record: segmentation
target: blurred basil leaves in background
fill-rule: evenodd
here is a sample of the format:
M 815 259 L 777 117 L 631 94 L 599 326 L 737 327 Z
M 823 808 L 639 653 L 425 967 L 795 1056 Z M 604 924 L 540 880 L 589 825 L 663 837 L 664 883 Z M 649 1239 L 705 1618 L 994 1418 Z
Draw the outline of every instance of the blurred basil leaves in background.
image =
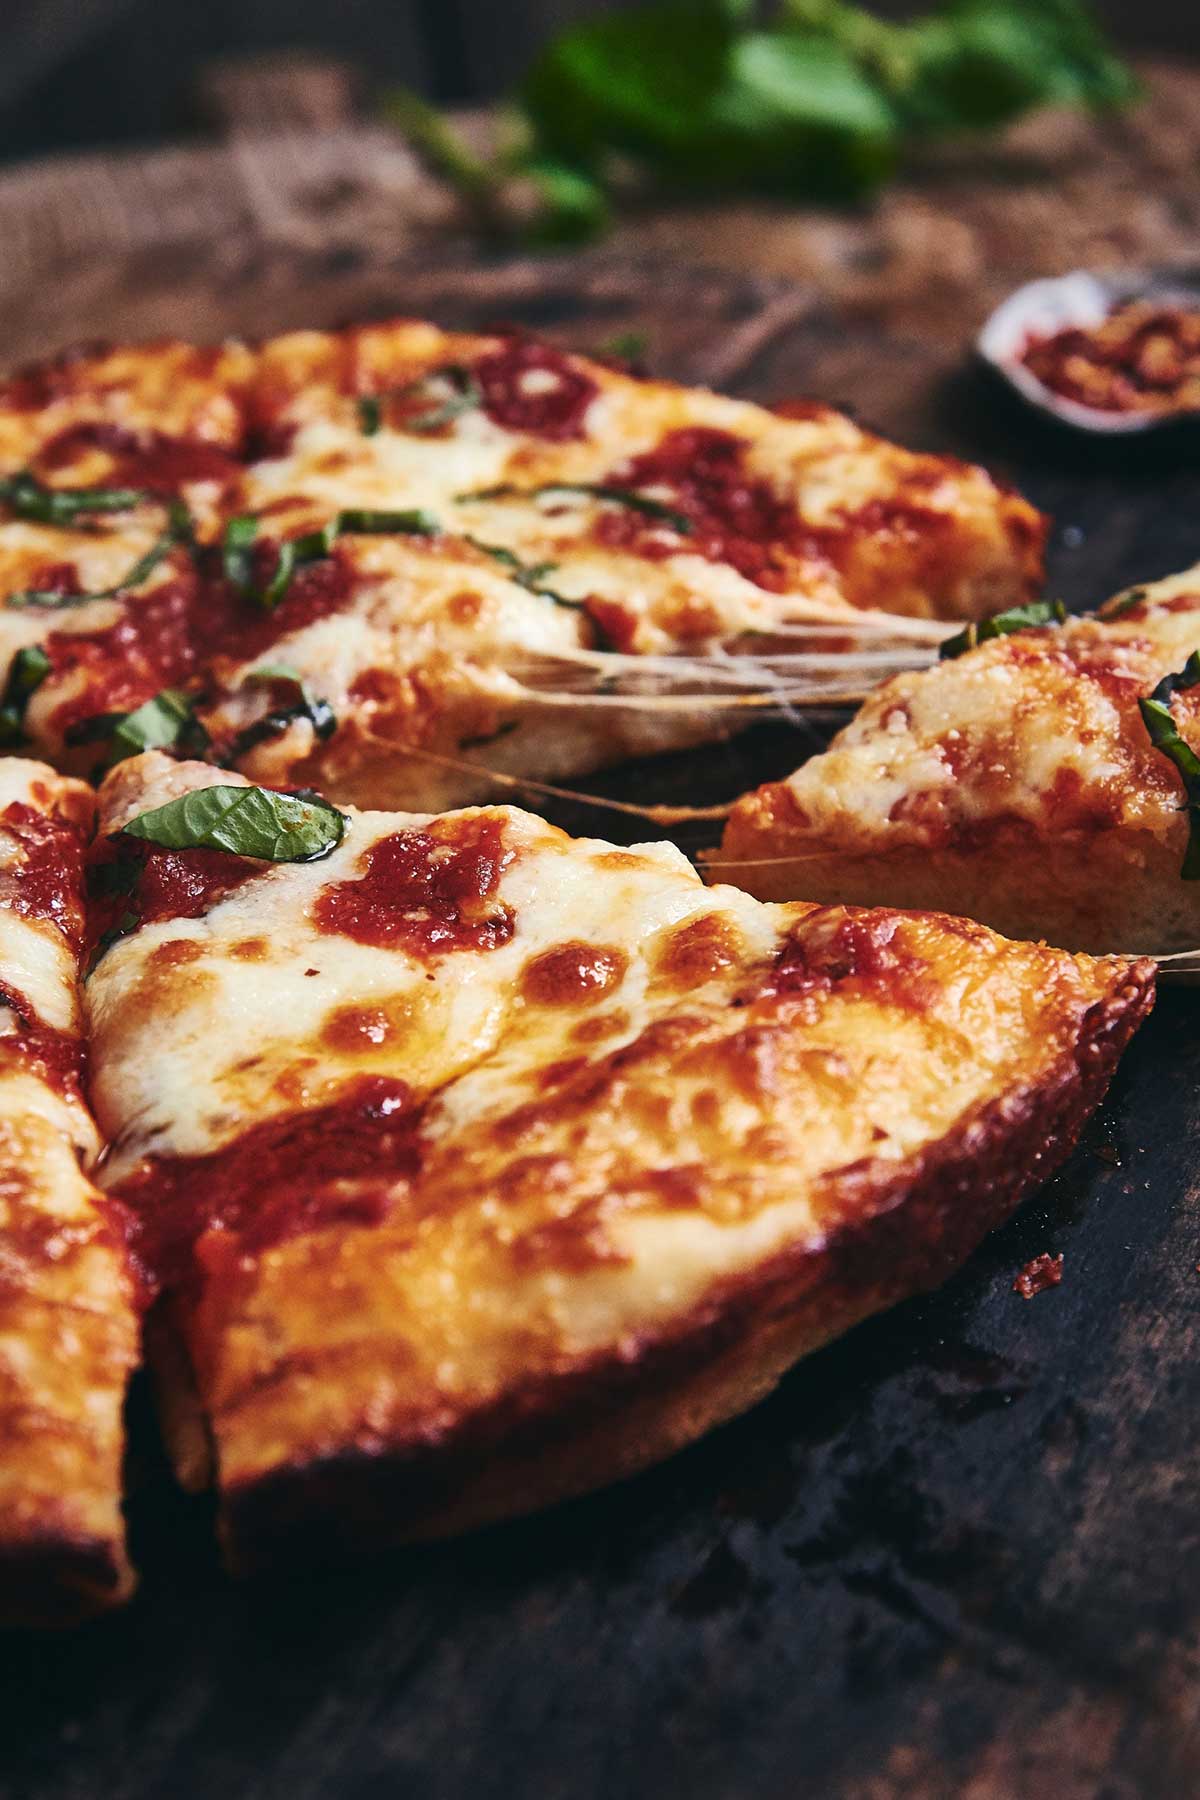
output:
M 676 188 L 753 191 L 833 202 L 862 200 L 889 178 L 910 146 L 931 138 L 994 129 L 1039 106 L 1057 103 L 1099 109 L 1121 106 L 1138 93 L 1133 75 L 1109 47 L 1082 0 L 951 0 L 909 23 L 892 23 L 847 0 L 780 0 L 764 20 L 754 0 L 661 0 L 600 16 L 566 30 L 536 58 L 506 118 L 507 141 L 485 160 L 434 108 L 407 91 L 391 97 L 388 113 L 438 172 L 456 188 L 480 229 L 497 236 L 514 230 L 548 243 L 580 242 L 602 233 L 609 220 L 615 179 L 627 164 Z M 514 182 L 534 191 L 536 205 L 519 213 L 508 201 Z

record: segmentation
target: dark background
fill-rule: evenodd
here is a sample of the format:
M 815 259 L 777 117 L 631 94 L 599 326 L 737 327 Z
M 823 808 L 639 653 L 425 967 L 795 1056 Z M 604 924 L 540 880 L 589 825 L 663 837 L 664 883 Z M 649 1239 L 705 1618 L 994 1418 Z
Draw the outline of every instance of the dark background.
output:
M 364 72 L 364 91 L 377 82 L 404 81 L 444 100 L 470 100 L 494 95 L 515 80 L 540 42 L 563 24 L 603 8 L 597 0 L 4 0 L 0 40 L 0 157 L 12 158 L 61 148 L 189 134 L 205 122 L 196 97 L 198 71 L 216 59 L 296 49 L 332 54 Z M 1096 0 L 1096 11 L 1129 47 L 1200 54 L 1200 21 L 1196 0 Z M 902 0 L 881 0 L 878 11 L 899 14 L 916 10 Z

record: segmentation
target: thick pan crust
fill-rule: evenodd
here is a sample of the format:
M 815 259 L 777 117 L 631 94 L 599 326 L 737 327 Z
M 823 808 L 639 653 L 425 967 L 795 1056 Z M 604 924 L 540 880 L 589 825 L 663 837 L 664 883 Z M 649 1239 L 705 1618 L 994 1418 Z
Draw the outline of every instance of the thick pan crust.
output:
M 833 900 L 947 910 L 980 920 L 1006 933 L 1090 951 L 1171 952 L 1200 945 L 1200 884 L 1180 878 L 1190 835 L 1181 779 L 1172 762 L 1151 743 L 1137 703 L 1200 647 L 1200 569 L 1193 569 L 1112 602 L 1100 615 L 994 640 L 934 669 L 884 683 L 825 753 L 808 761 L 792 777 L 747 794 L 733 809 L 719 854 L 709 860 L 710 874 L 765 899 Z M 1199 690 L 1183 688 L 1170 703 L 1180 736 L 1200 750 Z
M 438 807 L 476 796 L 487 780 L 436 758 L 553 780 L 617 760 L 723 736 L 736 715 L 697 707 L 671 711 L 586 703 L 601 681 L 634 682 L 628 658 L 688 656 L 693 693 L 715 647 L 802 649 L 805 621 L 860 630 L 862 609 L 935 618 L 975 617 L 1031 596 L 1040 580 L 1045 529 L 1039 514 L 973 466 L 897 448 L 820 405 L 798 417 L 632 375 L 522 338 L 453 334 L 406 320 L 332 333 L 294 332 L 256 348 L 169 343 L 66 357 L 0 384 L 0 474 L 26 469 L 50 487 L 133 489 L 127 509 L 52 522 L 21 516 L 0 519 L 0 596 L 38 596 L 0 609 L 0 667 L 21 649 L 43 644 L 52 665 L 29 702 L 25 725 L 40 751 L 71 772 L 91 773 L 106 752 L 88 720 L 133 709 L 169 685 L 189 690 L 218 758 L 269 784 L 313 785 L 349 803 Z M 358 518 L 326 555 L 311 556 L 267 608 L 262 605 L 282 543 L 319 533 L 341 515 Z M 257 519 L 257 547 L 240 573 L 218 553 L 227 523 Z M 194 541 L 162 540 L 170 498 L 186 502 Z M 377 520 L 398 513 L 418 517 L 417 528 Z M 294 676 L 319 708 L 300 704 Z
M 81 1049 L 76 991 L 82 905 L 82 844 L 93 810 L 92 794 L 41 765 L 7 758 L 0 765 L 0 1163 L 0 1572 L 0 1623 L 67 1623 L 121 1600 L 132 1588 L 121 1509 L 124 1392 L 138 1353 L 138 1325 L 133 1278 L 123 1245 L 106 1218 L 105 1203 L 84 1172 L 99 1146 L 79 1089 Z
M 89 984 L 101 1125 L 118 1144 L 109 1175 L 139 1219 L 163 1289 L 157 1328 L 171 1332 L 191 1371 L 165 1370 L 180 1474 L 219 1483 L 227 1551 L 236 1567 L 462 1529 L 610 1481 L 659 1458 L 765 1393 L 793 1360 L 878 1308 L 941 1280 L 1067 1151 L 1153 995 L 1151 965 L 1070 956 L 951 919 L 840 907 L 763 907 L 735 889 L 706 889 L 677 852 L 571 840 L 524 813 L 498 808 L 442 816 L 352 815 L 343 844 L 322 864 L 270 869 L 189 919 L 161 917 L 110 950 Z M 107 824 L 212 777 L 210 770 L 146 757 L 119 770 L 101 796 Z M 371 912 L 365 895 L 378 860 L 405 872 L 400 917 Z M 477 912 L 451 904 L 445 883 L 465 855 Z M 361 1153 L 368 1131 L 388 1146 L 386 1164 Z

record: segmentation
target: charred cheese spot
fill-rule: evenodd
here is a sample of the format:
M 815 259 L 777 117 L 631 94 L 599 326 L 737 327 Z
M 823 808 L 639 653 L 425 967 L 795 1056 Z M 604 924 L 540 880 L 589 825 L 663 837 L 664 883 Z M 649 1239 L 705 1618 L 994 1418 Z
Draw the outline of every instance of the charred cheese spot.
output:
M 521 975 L 521 991 L 526 1001 L 543 1006 L 575 1006 L 592 1004 L 619 986 L 629 965 L 626 955 L 615 947 L 569 942 L 544 952 L 526 964 Z
M 372 1006 L 348 1004 L 333 1009 L 321 1027 L 321 1040 L 342 1054 L 369 1054 L 377 1050 L 393 1051 L 398 1043 L 413 1030 L 414 1006 L 410 997 L 399 996 Z
M 683 991 L 699 986 L 737 963 L 742 952 L 740 937 L 729 918 L 710 912 L 672 929 L 658 947 L 653 966 L 654 980 L 663 987 Z
M 620 1009 L 601 1014 L 594 1014 L 573 1024 L 570 1034 L 573 1040 L 584 1045 L 597 1043 L 608 1037 L 618 1035 L 628 1030 L 630 1021 L 628 1014 Z
M 229 945 L 228 952 L 234 958 L 244 961 L 257 961 L 266 960 L 271 955 L 271 946 L 267 937 L 255 936 L 236 941 Z
M 170 939 L 154 947 L 145 961 L 147 970 L 157 973 L 163 970 L 172 970 L 204 957 L 205 946 L 195 939 Z M 234 947 L 234 954 L 238 953 L 238 947 Z

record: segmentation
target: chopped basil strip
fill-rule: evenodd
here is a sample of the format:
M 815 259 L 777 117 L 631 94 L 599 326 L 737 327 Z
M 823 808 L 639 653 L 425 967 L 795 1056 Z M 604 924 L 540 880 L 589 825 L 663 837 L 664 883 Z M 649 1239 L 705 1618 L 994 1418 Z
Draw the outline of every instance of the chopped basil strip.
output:
M 1200 758 L 1180 735 L 1171 710 L 1171 701 L 1174 693 L 1200 685 L 1200 651 L 1193 651 L 1181 670 L 1163 678 L 1148 697 L 1139 700 L 1139 709 L 1153 745 L 1173 763 L 1182 778 L 1185 792 L 1184 810 L 1189 816 L 1189 843 L 1181 869 L 1183 880 L 1200 880 Z
M 430 371 L 417 380 L 379 396 L 361 397 L 357 403 L 360 428 L 365 436 L 375 435 L 384 424 L 384 409 L 389 398 L 428 397 L 434 404 L 426 411 L 403 420 L 402 430 L 422 434 L 432 433 L 455 421 L 460 416 L 479 407 L 483 399 L 482 392 L 469 370 L 459 365 L 449 365 L 443 368 Z M 439 382 L 450 388 L 447 398 L 439 399 L 435 384 Z
M 252 748 L 280 735 L 298 720 L 308 720 L 318 741 L 326 741 L 337 729 L 336 714 L 328 701 L 311 693 L 305 681 L 296 671 L 284 665 L 264 665 L 250 671 L 245 679 L 246 683 L 287 683 L 295 690 L 296 698 L 292 704 L 273 709 L 237 734 L 227 748 L 222 760 L 224 766 L 232 766 Z
M 536 564 L 525 564 L 515 553 L 503 546 L 493 545 L 469 535 L 465 540 L 480 551 L 498 562 L 513 581 L 530 592 L 549 599 L 560 605 L 576 608 L 580 603 L 567 600 L 552 590 L 542 585 L 545 577 L 553 572 L 558 565 L 549 561 Z
M 1133 588 L 1115 597 L 1100 608 L 1096 616 L 1106 622 L 1120 618 L 1147 599 L 1148 589 L 1142 586 Z
M 556 493 L 591 497 L 617 504 L 663 522 L 682 535 L 690 535 L 694 524 L 687 515 L 638 491 L 604 483 L 548 482 L 526 490 L 506 483 L 457 495 L 457 502 L 534 498 Z
M 55 488 L 46 486 L 27 470 L 0 479 L 0 501 L 7 505 L 16 517 L 34 522 L 67 525 L 86 515 L 129 511 L 155 496 L 144 490 L 125 488 Z
M 13 609 L 36 608 L 51 610 L 75 608 L 96 600 L 110 599 L 141 585 L 178 544 L 193 542 L 194 523 L 186 504 L 176 498 L 167 504 L 167 526 L 144 554 L 116 584 L 105 589 L 77 594 L 63 594 L 53 590 L 24 590 L 9 595 L 4 602 L 5 606 Z
M 222 546 L 223 567 L 227 577 L 244 597 L 254 599 L 271 611 L 282 601 L 297 569 L 330 556 L 337 538 L 346 535 L 436 535 L 441 526 L 435 516 L 421 508 L 403 510 L 343 509 L 325 527 L 279 543 L 276 568 L 266 587 L 260 590 L 254 584 L 252 550 L 257 538 L 259 521 L 251 515 L 240 515 L 227 524 Z
M 938 654 L 942 660 L 955 659 L 984 642 L 1032 628 L 1062 624 L 1068 616 L 1062 600 L 1030 602 L 1010 609 L 983 621 L 971 622 L 963 631 L 943 641 Z
M 25 713 L 30 698 L 49 672 L 51 660 L 41 646 L 33 645 L 20 649 L 12 659 L 5 684 L 0 696 L 0 747 L 10 749 L 25 742 L 24 723 Z
M 115 763 L 150 749 L 178 749 L 193 754 L 202 754 L 208 745 L 208 734 L 194 715 L 192 701 L 180 690 L 166 689 L 127 714 L 116 716 L 111 733 L 111 762 Z
M 346 819 L 335 807 L 318 798 L 299 798 L 253 786 L 216 785 L 191 791 L 128 822 L 121 833 L 170 849 L 213 849 L 272 862 L 318 861 L 332 852 L 344 835 Z

